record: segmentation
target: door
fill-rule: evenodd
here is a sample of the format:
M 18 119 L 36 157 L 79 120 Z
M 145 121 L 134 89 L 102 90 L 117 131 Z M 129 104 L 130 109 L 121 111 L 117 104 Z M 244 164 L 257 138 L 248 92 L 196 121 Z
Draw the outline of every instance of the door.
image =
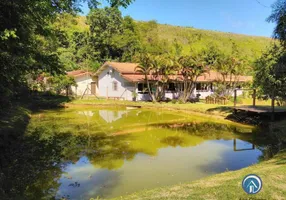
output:
M 95 95 L 96 93 L 96 82 L 91 82 L 91 94 Z

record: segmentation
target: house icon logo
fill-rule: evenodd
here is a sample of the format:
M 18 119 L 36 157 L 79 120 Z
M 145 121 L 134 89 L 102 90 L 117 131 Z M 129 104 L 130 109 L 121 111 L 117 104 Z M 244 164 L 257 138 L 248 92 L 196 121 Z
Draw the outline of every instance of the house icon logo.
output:
M 262 181 L 260 177 L 254 174 L 249 174 L 251 175 L 247 175 L 243 180 L 242 183 L 242 187 L 246 193 L 251 194 L 257 194 L 262 188 Z

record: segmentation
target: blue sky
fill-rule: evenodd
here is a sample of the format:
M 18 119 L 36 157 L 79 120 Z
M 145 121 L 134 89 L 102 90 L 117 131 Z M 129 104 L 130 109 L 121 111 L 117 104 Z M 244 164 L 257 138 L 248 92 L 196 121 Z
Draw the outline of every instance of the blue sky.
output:
M 219 31 L 261 36 L 271 37 L 274 28 L 274 24 L 266 22 L 266 18 L 271 14 L 271 6 L 276 0 L 136 0 L 126 9 L 122 8 L 121 11 L 124 16 L 128 15 L 137 20 L 147 21 L 150 20 L 156 20 L 158 23 L 182 26 L 191 26 L 196 28 Z M 88 10 L 86 4 L 83 8 L 84 13 L 87 14 Z M 106 3 L 102 4 L 106 6 Z

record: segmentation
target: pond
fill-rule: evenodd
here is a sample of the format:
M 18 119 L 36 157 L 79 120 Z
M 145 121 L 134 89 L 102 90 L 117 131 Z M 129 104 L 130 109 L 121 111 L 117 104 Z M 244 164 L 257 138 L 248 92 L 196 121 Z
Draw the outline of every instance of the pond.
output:
M 10 170 L 11 179 L 9 184 L 18 192 L 18 196 L 23 195 L 28 199 L 38 199 L 55 197 L 59 199 L 63 198 L 70 199 L 110 198 L 128 194 L 141 190 L 193 181 L 214 174 L 230 170 L 237 170 L 258 162 L 263 156 L 263 143 L 259 144 L 263 139 L 255 139 L 257 135 L 252 127 L 241 125 L 204 115 L 186 114 L 182 112 L 138 109 L 134 110 L 103 108 L 82 107 L 78 108 L 69 108 L 50 111 L 45 111 L 33 115 L 22 141 L 18 146 L 19 152 L 14 155 L 13 166 Z

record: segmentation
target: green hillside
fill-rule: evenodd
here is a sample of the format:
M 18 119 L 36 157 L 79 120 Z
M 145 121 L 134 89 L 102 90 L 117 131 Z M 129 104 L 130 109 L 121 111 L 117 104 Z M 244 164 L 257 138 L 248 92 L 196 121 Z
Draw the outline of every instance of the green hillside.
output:
M 59 15 L 57 20 L 53 25 L 61 35 L 59 38 L 59 47 L 57 51 L 61 61 L 67 70 L 71 70 L 81 68 L 88 68 L 95 71 L 105 60 L 115 60 L 123 62 L 134 62 L 133 57 L 137 52 L 145 52 L 153 54 L 169 54 L 178 56 L 185 55 L 189 55 L 193 52 L 197 53 L 203 50 L 208 50 L 212 47 L 217 50 L 226 55 L 231 55 L 235 43 L 239 58 L 249 61 L 249 66 L 253 66 L 253 63 L 274 40 L 270 38 L 229 33 L 198 29 L 190 27 L 184 27 L 159 24 L 155 21 L 150 21 L 146 22 L 140 21 L 135 21 L 129 17 L 121 17 L 117 23 L 113 23 L 109 16 L 105 16 L 107 11 L 99 10 L 97 14 L 92 18 L 97 20 L 96 28 L 90 32 L 89 23 L 86 16 Z
M 198 29 L 191 27 L 185 27 L 169 25 L 161 24 L 156 24 L 157 26 L 152 26 L 155 30 L 148 29 L 150 32 L 158 34 L 159 39 L 167 42 L 166 46 L 173 49 L 175 42 L 182 46 L 182 54 L 188 54 L 192 51 L 199 51 L 206 48 L 210 46 L 210 45 L 215 46 L 222 51 L 228 55 L 231 51 L 232 44 L 233 42 L 237 45 L 242 56 L 246 58 L 250 61 L 254 60 L 261 55 L 262 51 L 266 49 L 273 41 L 273 39 L 265 37 L 257 36 L 253 36 L 238 34 L 215 31 Z M 78 16 L 76 20 L 78 23 L 75 29 L 80 29 L 87 30 L 88 26 L 86 23 L 86 17 L 82 16 Z M 137 22 L 139 30 L 142 36 L 146 35 L 146 29 L 141 27 L 150 24 L 150 22 L 141 22 Z
M 158 27 L 158 34 L 161 39 L 169 40 L 167 41 L 171 42 L 176 39 L 183 47 L 183 53 L 190 53 L 191 49 L 195 50 L 199 50 L 205 48 L 210 45 L 214 45 L 218 47 L 218 48 L 226 53 L 230 53 L 232 44 L 232 42 L 235 42 L 239 49 L 241 54 L 251 60 L 258 57 L 265 48 L 270 45 L 273 41 L 271 38 L 245 35 L 221 32 L 216 31 L 202 30 L 189 27 L 183 27 L 168 25 L 163 25 L 159 24 Z

